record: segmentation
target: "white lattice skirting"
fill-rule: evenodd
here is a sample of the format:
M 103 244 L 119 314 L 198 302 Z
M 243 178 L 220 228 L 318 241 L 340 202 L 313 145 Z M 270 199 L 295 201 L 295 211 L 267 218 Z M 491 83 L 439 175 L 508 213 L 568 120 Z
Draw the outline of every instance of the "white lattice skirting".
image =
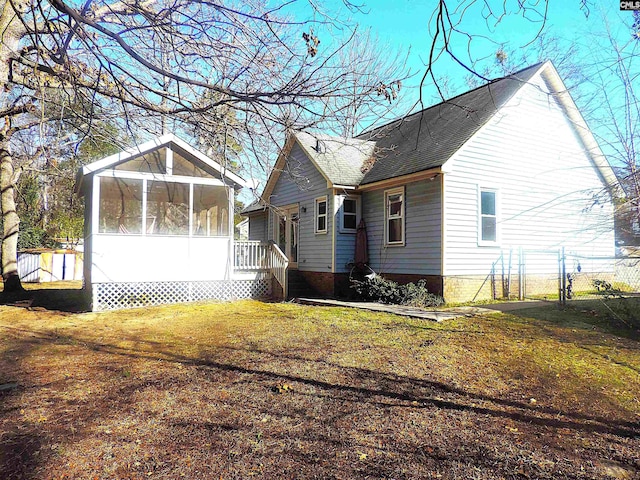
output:
M 127 283 L 122 282 L 114 283 L 98 283 L 92 285 L 93 292 L 93 311 L 99 311 L 141 307 L 155 305 L 188 302 L 213 299 L 220 300 L 229 300 L 251 298 L 263 298 L 271 296 L 271 278 L 252 280 L 192 281 L 143 282 Z

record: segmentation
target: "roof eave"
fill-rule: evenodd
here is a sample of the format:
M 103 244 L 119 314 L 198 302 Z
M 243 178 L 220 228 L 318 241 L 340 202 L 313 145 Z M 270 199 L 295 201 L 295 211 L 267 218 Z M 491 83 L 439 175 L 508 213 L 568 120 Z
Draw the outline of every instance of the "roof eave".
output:
M 551 62 L 547 61 L 543 66 L 545 69 L 541 74 L 543 78 L 555 92 L 555 96 L 558 100 L 583 146 L 584 150 L 591 159 L 606 188 L 613 194 L 615 190 L 619 187 L 619 182 L 605 155 L 602 151 L 596 139 L 563 82 L 557 71 Z
M 427 179 L 435 178 L 438 175 L 443 173 L 442 168 L 439 166 L 429 169 L 423 170 L 409 174 L 390 178 L 366 184 L 360 185 L 356 188 L 356 191 L 363 192 L 385 188 L 389 188 L 400 185 Z

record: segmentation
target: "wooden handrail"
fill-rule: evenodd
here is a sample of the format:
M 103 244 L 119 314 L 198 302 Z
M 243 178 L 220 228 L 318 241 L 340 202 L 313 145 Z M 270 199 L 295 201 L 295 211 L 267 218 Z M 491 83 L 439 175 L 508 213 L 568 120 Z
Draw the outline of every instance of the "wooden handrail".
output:
M 287 297 L 287 270 L 289 262 L 287 257 L 275 242 L 271 244 L 271 248 L 270 263 L 271 271 L 274 276 L 283 289 L 283 296 L 286 301 Z
M 275 242 L 266 243 L 259 241 L 250 241 L 243 240 L 234 242 L 234 269 L 242 271 L 257 270 L 269 270 L 278 283 L 280 284 L 283 290 L 284 299 L 287 299 L 287 271 L 289 263 L 287 256 L 285 255 Z

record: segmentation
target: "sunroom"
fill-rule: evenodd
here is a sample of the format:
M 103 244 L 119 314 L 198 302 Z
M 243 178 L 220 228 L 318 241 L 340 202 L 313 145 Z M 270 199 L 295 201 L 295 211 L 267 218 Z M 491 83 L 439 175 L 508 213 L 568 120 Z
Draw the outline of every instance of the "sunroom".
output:
M 234 192 L 246 184 L 242 179 L 173 135 L 166 135 L 139 146 L 85 166 L 78 173 L 76 190 L 85 197 L 85 245 L 84 270 L 85 288 L 90 292 L 93 310 L 100 310 L 215 298 L 221 299 L 263 296 L 271 293 L 266 275 L 234 276 L 234 256 L 233 218 Z

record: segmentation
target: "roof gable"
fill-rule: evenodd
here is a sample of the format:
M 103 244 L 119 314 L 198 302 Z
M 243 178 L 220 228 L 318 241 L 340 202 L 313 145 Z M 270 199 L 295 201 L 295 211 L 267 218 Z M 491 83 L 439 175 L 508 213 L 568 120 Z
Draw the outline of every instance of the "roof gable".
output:
M 291 134 L 281 151 L 270 175 L 262 195 L 262 200 L 267 199 L 272 192 L 281 174 L 285 168 L 288 157 L 294 145 L 298 145 L 313 165 L 326 180 L 329 188 L 338 187 L 356 187 L 364 177 L 363 166 L 374 155 L 375 142 L 352 138 L 339 137 L 323 134 L 303 132 L 296 132 Z
M 91 176 L 108 169 L 116 168 L 120 165 L 164 148 L 174 146 L 179 151 L 182 156 L 189 157 L 195 160 L 195 164 L 199 163 L 209 168 L 228 181 L 236 188 L 246 187 L 246 183 L 242 178 L 230 171 L 225 169 L 217 162 L 201 152 L 192 147 L 188 143 L 172 134 L 161 136 L 149 141 L 126 150 L 81 167 L 78 172 L 76 184 L 76 191 L 80 192 L 84 177 Z M 158 173 L 152 170 L 148 173 Z
M 299 132 L 295 134 L 298 142 L 317 168 L 332 186 L 357 186 L 364 177 L 363 166 L 373 156 L 376 142 L 353 138 L 338 137 L 321 134 L 312 134 L 305 132 Z

